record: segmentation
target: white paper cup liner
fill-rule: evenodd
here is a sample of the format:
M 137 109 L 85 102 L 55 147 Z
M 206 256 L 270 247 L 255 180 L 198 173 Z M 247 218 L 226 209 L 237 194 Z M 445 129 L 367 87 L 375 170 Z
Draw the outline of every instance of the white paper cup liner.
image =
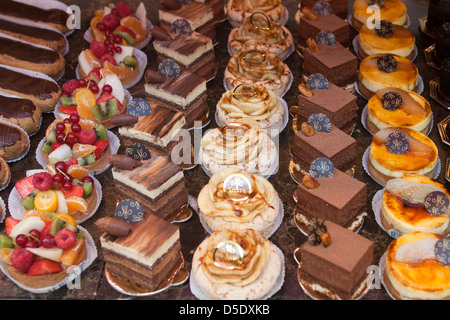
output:
M 286 102 L 283 98 L 279 97 L 278 98 L 279 100 L 282 105 L 283 110 L 282 123 L 280 129 L 277 130 L 273 129 L 266 130 L 268 134 L 270 134 L 271 137 L 275 137 L 279 135 L 286 127 L 289 120 L 289 110 Z M 220 127 L 226 125 L 227 123 L 219 119 L 217 111 L 217 107 L 216 106 L 215 118 L 216 124 Z
M 416 89 L 414 90 L 413 91 L 420 95 L 423 91 L 424 89 L 424 83 L 422 78 L 419 73 L 418 78 L 418 80 Z M 355 84 L 355 88 L 357 93 L 362 97 L 367 100 L 369 99 L 361 93 L 359 89 L 358 81 L 356 81 Z
M 282 262 L 281 272 L 275 285 L 265 296 L 260 299 L 262 300 L 266 300 L 270 298 L 280 290 L 284 283 L 285 273 L 285 260 L 284 255 L 278 247 L 273 244 L 274 247 Z M 197 299 L 202 300 L 210 300 L 201 290 L 197 285 L 194 272 L 190 273 L 189 283 L 191 292 Z
M 117 154 L 117 152 L 120 146 L 120 141 L 118 137 L 113 133 L 111 131 L 107 130 L 107 134 L 110 145 L 111 154 Z M 45 136 L 39 143 L 36 149 L 36 160 L 42 168 L 46 168 L 47 164 L 48 164 L 44 156 L 42 149 L 42 147 L 45 141 Z M 104 168 L 97 169 L 91 170 L 89 171 L 90 175 L 97 175 L 102 173 L 106 171 L 110 166 L 109 162 Z
M 12 188 L 8 198 L 8 208 L 11 215 L 14 219 L 22 220 L 23 214 L 28 210 L 22 205 L 21 201 L 22 199 L 16 188 Z M 92 211 L 81 220 L 76 220 L 77 224 L 79 224 L 89 219 L 95 214 L 99 207 L 102 200 L 102 187 L 100 183 L 96 178 L 91 176 L 94 181 L 94 188 L 96 193 L 97 199 L 96 205 Z
M 125 89 L 128 89 L 132 87 L 138 83 L 145 73 L 148 61 L 147 55 L 142 51 L 136 48 L 134 50 L 134 54 L 138 62 L 139 69 L 139 73 L 133 81 L 123 85 Z M 77 65 L 76 70 L 76 77 L 77 79 L 81 79 L 82 77 L 79 70 L 79 65 Z
M 148 45 L 152 38 L 151 32 L 150 32 L 153 27 L 153 26 L 152 22 L 148 19 L 145 21 L 147 22 L 147 26 L 148 34 L 145 40 L 140 43 L 136 46 L 133 46 L 138 49 L 142 49 Z M 85 32 L 83 36 L 84 39 L 89 43 L 94 40 L 94 36 L 93 38 L 91 31 L 91 28 L 89 27 Z
M 0 123 L 3 124 L 16 128 L 25 134 L 27 141 L 28 146 L 26 151 L 18 157 L 13 159 L 8 159 L 10 160 L 5 159 L 6 162 L 9 163 L 16 162 L 24 158 L 28 153 L 30 149 L 31 142 L 30 141 L 29 135 L 23 129 L 17 125 L 1 118 L 0 119 Z
M 389 289 L 384 280 L 384 277 L 386 265 L 386 258 L 387 252 L 385 252 L 381 257 L 378 265 L 379 271 L 380 281 L 390 298 L 394 300 L 397 300 L 392 294 Z
M 2 64 L 0 64 L 0 67 L 3 68 L 27 75 L 28 76 L 36 78 L 43 79 L 50 81 L 54 83 L 59 87 L 58 83 L 55 80 L 48 76 L 42 73 L 34 71 L 24 69 L 10 66 Z M 9 94 L 6 92 L 2 91 L 1 87 L 0 90 L 0 92 L 3 94 Z M 48 111 L 51 112 L 53 111 Z
M 372 135 L 374 134 L 367 128 L 367 118 L 368 110 L 368 106 L 366 103 L 366 105 L 362 111 L 361 118 L 361 122 L 364 128 Z M 434 119 L 433 112 L 431 112 L 430 119 L 431 117 L 430 126 L 430 127 L 427 133 L 428 136 L 431 132 L 434 124 Z
M 2 212 L 0 214 L 0 222 L 1 224 L 4 220 L 6 215 L 6 207 L 4 202 L 2 198 L 0 196 L 0 205 Z
M 269 238 L 277 231 L 281 224 L 283 220 L 284 214 L 284 207 L 280 197 L 277 195 L 280 210 L 275 220 L 275 222 L 271 229 L 264 232 L 260 231 L 262 235 L 266 238 Z M 215 230 L 212 230 L 210 226 L 201 217 L 197 199 L 194 197 L 189 195 L 188 199 L 189 205 L 198 215 L 201 223 L 203 227 L 208 234 L 210 234 Z M 243 226 L 245 225 L 244 223 Z
M 363 60 L 360 56 L 358 52 L 359 50 L 359 35 L 357 35 L 353 38 L 352 42 L 353 48 L 356 54 L 359 59 L 359 60 Z M 413 61 L 417 58 L 418 54 L 418 50 L 416 44 L 414 47 L 414 54 L 412 58 L 411 57 L 411 61 Z
M 383 225 L 381 220 L 381 216 L 382 200 L 385 189 L 383 188 L 376 193 L 372 200 L 372 209 L 374 213 L 375 219 L 378 224 L 382 230 L 386 232 L 390 237 L 395 239 L 402 235 L 402 233 L 394 228 L 390 229 L 386 229 Z
M 380 186 L 385 187 L 385 184 L 378 180 L 373 177 L 370 173 L 368 168 L 368 164 L 370 151 L 370 145 L 365 151 L 362 158 L 362 164 L 365 171 L 372 179 L 380 185 Z M 440 173 L 441 169 L 441 162 L 439 157 L 437 160 L 437 163 L 435 169 L 435 173 L 433 177 L 433 179 L 437 179 Z
M 97 257 L 98 255 L 94 240 L 93 239 L 86 229 L 78 225 L 77 227 L 84 232 L 86 240 L 86 259 L 71 271 L 65 279 L 55 285 L 41 288 L 31 288 L 26 286 L 20 282 L 10 276 L 5 263 L 0 259 L 0 268 L 5 275 L 20 288 L 32 293 L 39 294 L 45 293 L 49 293 L 55 291 L 68 284 L 73 282 L 76 278 L 80 276 L 82 272 L 88 268 Z

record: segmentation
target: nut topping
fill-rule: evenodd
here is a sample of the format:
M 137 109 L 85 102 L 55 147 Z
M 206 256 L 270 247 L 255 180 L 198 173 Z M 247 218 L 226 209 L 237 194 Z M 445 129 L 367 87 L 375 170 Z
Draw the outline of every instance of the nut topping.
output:
M 307 43 L 308 46 L 312 52 L 319 52 L 320 50 L 320 49 L 317 43 L 314 39 L 310 38 L 308 38 L 306 43 Z
M 301 95 L 302 94 L 308 98 L 314 97 L 313 96 L 313 94 L 311 90 L 306 84 L 302 83 L 298 86 L 299 91 L 300 91 Z
M 308 7 L 303 7 L 302 10 L 303 15 L 309 20 L 316 20 L 318 19 L 318 15 L 317 14 L 312 8 Z
M 315 189 L 319 187 L 320 186 L 317 180 L 311 176 L 307 174 L 302 178 L 302 183 L 304 184 L 306 188 L 311 189 Z
M 314 136 L 315 134 L 314 128 L 308 123 L 307 122 L 303 122 L 301 126 L 302 133 L 306 136 L 309 137 Z

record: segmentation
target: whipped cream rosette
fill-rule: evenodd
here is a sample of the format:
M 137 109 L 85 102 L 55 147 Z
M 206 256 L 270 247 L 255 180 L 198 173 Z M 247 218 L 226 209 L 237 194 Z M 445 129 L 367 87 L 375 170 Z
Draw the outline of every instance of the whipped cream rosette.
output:
M 272 243 L 255 230 L 249 229 L 241 230 L 221 229 L 213 232 L 210 237 L 204 240 L 194 253 L 190 283 L 192 292 L 200 299 L 232 299 L 243 300 L 266 299 L 279 290 L 284 280 L 284 260 L 281 251 Z
M 263 86 L 273 91 L 280 97 L 284 95 L 289 88 L 292 81 L 292 74 L 288 66 L 281 59 L 277 54 L 273 53 L 254 50 L 250 50 L 235 54 L 230 59 L 224 72 L 225 85 L 228 90 L 233 88 L 240 84 L 257 85 Z
M 262 86 L 239 85 L 232 90 L 229 90 L 224 93 L 217 104 L 217 116 L 219 125 L 224 125 L 242 118 L 249 117 L 257 121 L 261 128 L 280 131 L 283 126 L 284 114 L 285 112 L 284 101 L 277 96 L 274 91 L 268 89 Z
M 280 56 L 283 61 L 293 52 L 293 45 L 294 41 L 291 33 L 287 28 L 280 24 L 272 21 L 262 12 L 254 12 L 251 16 L 250 15 L 240 27 L 232 29 L 228 38 L 229 50 L 231 55 L 248 50 L 256 50 L 270 52 L 274 53 Z
M 256 121 L 250 118 L 242 118 L 226 125 L 209 131 L 202 137 L 199 153 L 199 160 L 206 173 L 210 176 L 227 167 L 232 167 L 245 170 L 250 173 L 259 174 L 265 177 L 274 173 L 278 165 L 278 152 L 274 143 L 270 136 L 264 131 Z
M 259 232 L 265 237 L 269 237 L 277 228 L 282 219 L 283 211 L 283 207 L 278 194 L 271 183 L 266 179 L 258 175 L 250 174 L 243 170 L 232 168 L 225 168 L 212 176 L 208 184 L 203 187 L 198 196 L 198 205 L 200 218 L 206 230 L 209 232 L 225 227 L 233 229 L 245 229 L 250 228 Z
M 226 5 L 226 10 L 229 22 L 234 27 L 239 27 L 252 13 L 257 12 L 262 12 L 266 14 L 270 20 L 280 24 L 285 25 L 288 19 L 289 14 L 287 9 L 284 4 L 281 0 L 230 0 Z

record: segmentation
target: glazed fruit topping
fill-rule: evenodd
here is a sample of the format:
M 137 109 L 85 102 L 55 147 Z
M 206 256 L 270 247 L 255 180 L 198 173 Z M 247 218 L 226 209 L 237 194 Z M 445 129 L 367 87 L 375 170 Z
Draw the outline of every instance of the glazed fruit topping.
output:
M 64 250 L 67 250 L 71 248 L 75 245 L 77 239 L 75 234 L 72 230 L 65 228 L 66 229 L 62 229 L 55 234 L 54 238 L 56 245 L 60 248 Z
M 40 191 L 44 191 L 48 190 L 52 187 L 53 183 L 53 179 L 51 175 L 50 174 L 46 172 L 41 172 L 43 173 L 37 173 L 33 175 L 33 179 L 32 179 L 34 187 Z

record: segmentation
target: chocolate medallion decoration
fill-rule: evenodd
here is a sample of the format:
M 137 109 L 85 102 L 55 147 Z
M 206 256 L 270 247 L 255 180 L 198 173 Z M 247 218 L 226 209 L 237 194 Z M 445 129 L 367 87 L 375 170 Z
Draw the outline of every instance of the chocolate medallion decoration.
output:
M 332 8 L 328 1 L 323 0 L 319 0 L 315 2 L 312 7 L 312 10 L 318 15 L 330 16 L 332 13 Z
M 151 154 L 149 150 L 143 145 L 138 143 L 136 143 L 126 147 L 125 154 L 127 156 L 139 161 L 149 160 L 151 158 Z
M 329 84 L 328 80 L 324 75 L 319 73 L 316 73 L 309 76 L 306 81 L 306 85 L 308 86 L 310 90 L 317 89 L 322 90 L 326 90 L 329 88 Z
M 386 20 L 381 20 L 380 22 L 380 26 L 379 28 L 375 28 L 375 30 L 378 36 L 385 38 L 389 38 L 393 36 L 394 31 L 394 27 L 392 23 Z
M 393 56 L 389 54 L 388 54 L 380 56 L 377 60 L 377 67 L 378 67 L 380 71 L 387 73 L 391 73 L 395 71 L 397 67 L 397 61 L 394 56 Z
M 394 111 L 398 109 L 402 104 L 402 98 L 400 94 L 396 92 L 392 91 L 386 93 L 382 96 L 381 103 L 382 107 L 387 110 L 392 111 Z
M 334 175 L 334 165 L 328 158 L 322 157 L 321 157 L 314 159 L 310 166 L 309 171 L 310 176 L 311 176 L 316 179 L 325 177 L 326 178 L 335 176 Z
M 226 269 L 233 269 L 240 268 L 243 262 L 244 256 L 244 251 L 242 247 L 237 243 L 233 241 L 223 241 L 216 245 L 213 255 L 214 264 L 219 267 Z
M 443 264 L 449 266 L 450 264 L 450 237 L 448 236 L 443 238 L 442 238 L 437 241 L 434 248 L 435 255 L 438 261 Z
M 180 66 L 174 60 L 170 59 L 164 59 L 158 66 L 158 72 L 162 75 L 166 77 L 177 77 L 180 75 L 181 71 Z
M 256 91 L 254 87 L 250 85 L 246 84 L 239 84 L 233 89 L 232 93 L 233 97 L 234 97 L 239 100 L 252 98 L 252 97 L 256 95 Z
M 245 176 L 241 174 L 232 174 L 225 179 L 223 183 L 223 191 L 228 197 L 234 201 L 243 201 L 247 199 L 251 196 L 252 192 L 252 185 L 249 179 Z
M 335 46 L 336 44 L 336 40 L 335 36 L 332 31 L 326 30 L 321 30 L 317 35 L 315 39 L 316 43 L 319 45 Z
M 135 200 L 131 199 L 127 199 L 119 202 L 116 206 L 115 213 L 115 217 L 123 220 L 129 223 L 136 223 L 141 221 L 144 217 L 144 213 L 140 203 Z
M 321 113 L 314 113 L 308 118 L 307 123 L 311 125 L 315 131 L 323 132 L 327 133 L 331 131 L 331 122 L 330 120 L 325 114 Z
M 448 210 L 449 206 L 449 200 L 447 196 L 444 192 L 440 191 L 434 191 L 432 192 L 431 192 L 425 197 L 424 202 L 424 206 L 426 210 L 430 215 L 437 216 L 444 214 Z
M 252 25 L 255 29 L 264 30 L 269 30 L 271 29 L 271 25 L 270 20 L 265 13 L 261 12 L 258 11 L 253 13 L 250 18 L 250 21 Z
M 396 131 L 388 135 L 386 139 L 385 144 L 387 148 L 388 151 L 394 154 L 403 154 L 408 149 L 409 145 L 409 141 L 405 133 L 404 133 L 400 131 Z
M 183 19 L 177 19 L 172 23 L 170 31 L 171 33 L 178 34 L 191 35 L 192 31 L 191 25 L 190 24 L 187 20 Z
M 133 98 L 132 100 L 128 102 L 127 107 L 127 114 L 132 115 L 136 117 L 139 117 L 147 115 L 151 113 L 151 106 L 146 99 L 140 98 Z

